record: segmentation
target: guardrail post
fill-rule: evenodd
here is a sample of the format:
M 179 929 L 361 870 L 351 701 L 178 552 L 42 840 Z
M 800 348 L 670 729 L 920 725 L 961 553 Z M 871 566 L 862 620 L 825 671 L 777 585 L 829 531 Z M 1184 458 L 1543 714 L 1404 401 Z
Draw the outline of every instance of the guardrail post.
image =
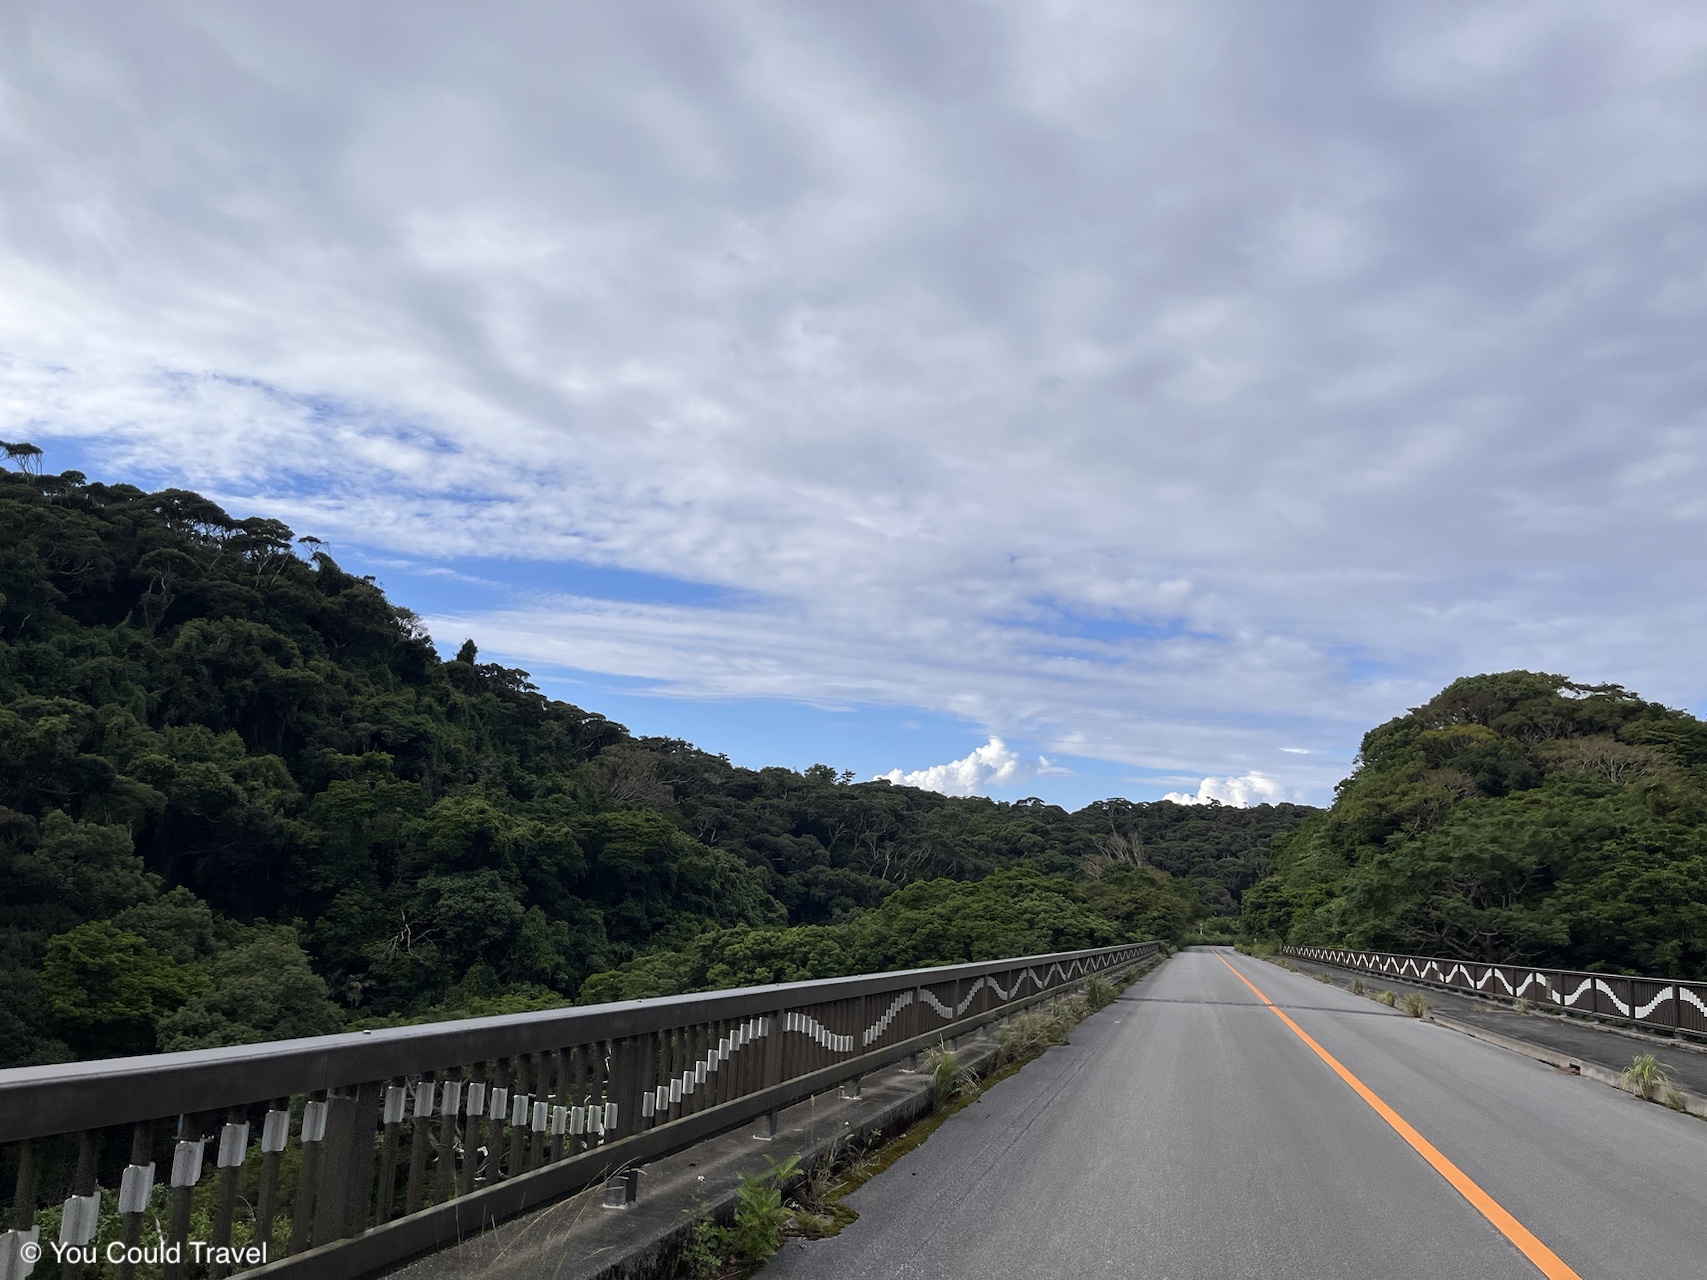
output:
M 258 1241 L 271 1242 L 274 1219 L 276 1215 L 280 1166 L 288 1138 L 290 1119 L 290 1101 L 287 1097 L 274 1100 L 264 1119 L 261 1148 L 263 1155 L 261 1177 L 256 1209 L 256 1237 Z
M 77 1134 L 78 1156 L 70 1196 L 63 1206 L 59 1243 L 80 1247 L 90 1245 L 95 1239 L 98 1227 L 100 1200 L 97 1178 L 97 1134 L 89 1129 Z M 84 1273 L 83 1265 L 68 1256 L 61 1269 L 61 1280 L 78 1280 Z
M 607 1141 L 614 1141 L 629 1134 L 638 1109 L 638 1091 L 634 1092 L 633 1107 L 627 1105 L 629 1089 L 638 1073 L 637 1064 L 632 1061 L 634 1050 L 632 1039 L 625 1037 L 612 1043 L 610 1056 L 609 1079 L 606 1092 L 607 1103 L 616 1102 L 615 1125 L 611 1125 L 611 1116 L 608 1108 L 606 1113 Z
M 325 1090 L 318 1090 L 305 1103 L 300 1123 L 299 1137 L 303 1153 L 296 1196 L 292 1208 L 292 1224 L 287 1247 L 288 1255 L 294 1255 L 312 1246 L 314 1204 L 315 1194 L 319 1184 L 328 1106 Z
M 489 1072 L 487 1063 L 481 1062 L 474 1065 L 473 1073 L 477 1078 L 466 1084 L 464 1099 L 463 1162 L 459 1172 L 459 1193 L 465 1195 L 473 1190 L 478 1169 L 483 1138 Z
M 11 1230 L 21 1233 L 29 1233 L 35 1228 L 36 1202 L 38 1191 L 39 1172 L 34 1142 L 26 1141 L 18 1144 L 19 1163 L 11 1212 Z
M 405 1213 L 413 1213 L 421 1209 L 425 1191 L 424 1187 L 426 1162 L 430 1141 L 430 1119 L 433 1114 L 436 1085 L 430 1073 L 415 1082 L 410 1092 L 410 1119 L 412 1132 L 405 1202 Z
M 139 1242 L 143 1215 L 148 1206 L 154 1180 L 154 1163 L 152 1159 L 152 1123 L 144 1121 L 134 1126 L 129 1164 L 122 1178 L 118 1206 L 122 1225 L 121 1240 L 127 1252 Z M 119 1280 L 133 1280 L 136 1265 L 127 1258 L 118 1264 Z
M 786 1011 L 778 1009 L 763 1020 L 766 1031 L 764 1038 L 762 1074 L 758 1083 L 761 1089 L 782 1083 L 784 1076 L 784 1064 Z M 778 1113 L 773 1109 L 765 1114 L 761 1121 L 760 1131 L 753 1136 L 767 1142 L 776 1136 L 778 1125 Z
M 222 1248 L 230 1245 L 240 1171 L 247 1153 L 250 1126 L 241 1108 L 233 1108 L 226 1113 L 226 1120 L 221 1129 L 216 1157 L 218 1183 L 212 1227 L 212 1245 Z M 222 1280 L 229 1273 L 229 1266 L 221 1261 L 210 1266 L 210 1280 Z
M 525 1148 L 531 1111 L 532 1094 L 534 1090 L 532 1054 L 521 1054 L 512 1060 L 513 1076 L 509 1110 L 506 1118 L 509 1125 L 508 1151 L 505 1169 L 506 1176 L 513 1177 L 525 1171 Z
M 497 1061 L 494 1066 L 492 1086 L 486 1091 L 486 1118 L 490 1122 L 486 1129 L 486 1178 L 488 1185 L 501 1181 L 506 1175 L 502 1165 L 503 1127 L 509 1115 L 510 1086 L 512 1082 L 511 1059 L 505 1058 Z
M 374 1219 L 376 1225 L 383 1225 L 390 1220 L 395 1207 L 397 1159 L 408 1096 L 407 1084 L 402 1077 L 395 1077 L 384 1086 L 381 1117 L 382 1133 L 376 1191 Z
M 322 1142 L 322 1161 L 315 1193 L 312 1243 L 324 1244 L 344 1237 L 348 1204 L 357 1097 L 347 1089 L 330 1092 L 327 1100 L 326 1125 Z
M 375 1175 L 376 1145 L 385 1090 L 384 1081 L 363 1083 L 356 1091 L 349 1145 L 349 1161 L 345 1201 L 346 1207 L 341 1236 L 353 1236 L 367 1230 L 372 1222 Z
M 178 1137 L 174 1145 L 170 1181 L 171 1208 L 167 1242 L 177 1256 L 165 1262 L 163 1269 L 164 1280 L 181 1280 L 184 1268 L 184 1246 L 187 1240 L 194 1188 L 200 1180 L 205 1152 L 202 1119 L 199 1115 L 180 1117 Z

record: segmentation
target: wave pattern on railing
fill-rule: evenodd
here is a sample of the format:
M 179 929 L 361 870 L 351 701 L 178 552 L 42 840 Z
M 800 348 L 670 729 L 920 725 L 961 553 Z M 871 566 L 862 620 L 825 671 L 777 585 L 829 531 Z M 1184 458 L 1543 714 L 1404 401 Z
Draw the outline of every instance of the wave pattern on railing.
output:
M 387 1266 L 421 1247 L 380 1242 L 421 1238 L 394 1230 L 453 1211 L 451 1235 L 591 1181 L 642 1153 L 671 1150 L 670 1140 L 646 1141 L 656 1129 L 703 1137 L 831 1086 L 842 1063 L 855 1074 L 894 1061 L 949 1024 L 969 1028 L 1095 972 L 1134 964 L 1157 953 L 1158 943 L 1145 943 L 1011 963 L 1001 961 L 380 1032 L 125 1061 L 123 1088 L 103 1088 L 101 1062 L 0 1072 L 0 1152 L 16 1177 L 14 1230 L 0 1234 L 0 1280 L 29 1275 L 21 1250 L 43 1235 L 69 1248 L 90 1249 L 115 1209 L 125 1247 L 159 1231 L 166 1245 L 183 1244 L 192 1221 L 210 1224 L 209 1248 L 226 1251 L 208 1272 L 215 1280 L 268 1259 L 273 1270 L 318 1277 L 328 1256 L 348 1259 L 358 1243 Z M 486 1192 L 522 1182 L 500 1211 Z M 179 1280 L 185 1265 L 167 1262 L 164 1280 Z M 554 1167 L 578 1161 L 575 1170 L 552 1178 Z
M 1288 946 L 1282 950 L 1296 957 L 1403 980 L 1408 978 L 1427 985 L 1526 999 L 1571 1011 L 1624 1019 L 1634 1024 L 1707 1036 L 1707 984 L 1641 976 L 1598 974 L 1316 946 Z

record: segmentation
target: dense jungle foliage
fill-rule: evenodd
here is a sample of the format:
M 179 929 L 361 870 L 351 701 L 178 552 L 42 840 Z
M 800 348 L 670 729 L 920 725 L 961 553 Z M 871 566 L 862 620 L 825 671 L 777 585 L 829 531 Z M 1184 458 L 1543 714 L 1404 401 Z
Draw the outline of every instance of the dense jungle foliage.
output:
M 1367 733 L 1356 771 L 1340 785 L 1335 803 L 1277 841 L 1271 874 L 1245 894 L 1242 928 L 1252 936 L 1501 961 L 1694 977 L 1707 977 L 1707 724 L 1611 685 L 1584 686 L 1558 676 L 1519 671 L 1459 679 L 1428 703 Z
M 638 739 L 604 717 L 542 696 L 523 672 L 480 661 L 473 641 L 443 661 L 415 616 L 275 519 L 233 519 L 202 496 L 33 473 L 39 450 L 9 446 L 26 471 L 0 473 L 0 991 L 0 1066 L 284 1037 L 351 1026 L 1015 954 L 1179 935 L 1196 917 L 1236 914 L 1241 893 L 1264 872 L 1270 841 L 1312 811 L 1295 805 L 1241 809 L 1105 801 L 1071 814 L 1036 800 L 1000 803 L 853 780 L 829 768 L 747 770 L 674 739 Z

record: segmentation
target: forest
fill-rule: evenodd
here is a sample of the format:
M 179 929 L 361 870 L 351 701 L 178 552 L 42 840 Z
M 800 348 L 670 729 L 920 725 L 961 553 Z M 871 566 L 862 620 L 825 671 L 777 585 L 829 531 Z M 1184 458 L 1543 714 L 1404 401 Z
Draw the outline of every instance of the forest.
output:
M 1707 724 L 1610 684 L 1583 685 L 1557 675 L 1516 671 L 1458 679 L 1427 703 L 1368 732 L 1353 774 L 1340 784 L 1332 808 L 1311 815 L 1277 840 L 1269 873 L 1243 896 L 1242 928 L 1249 936 L 1298 943 L 1338 944 L 1461 958 L 1695 978 L 1707 977 Z
M 679 740 L 637 737 L 599 714 L 544 697 L 524 672 L 482 660 L 473 638 L 444 659 L 416 615 L 276 519 L 232 517 L 204 496 L 43 472 L 39 449 L 10 445 L 16 469 L 0 473 L 0 986 L 0 1066 L 259 1041 L 349 1028 L 1161 938 L 1178 942 L 1196 921 L 1237 916 L 1246 891 L 1268 871 L 1271 844 L 1317 812 L 1294 804 L 1245 809 L 1107 800 L 1072 813 L 1034 799 L 1002 803 L 857 780 L 833 767 L 745 769 Z M 1271 876 L 1265 911 L 1306 916 Z

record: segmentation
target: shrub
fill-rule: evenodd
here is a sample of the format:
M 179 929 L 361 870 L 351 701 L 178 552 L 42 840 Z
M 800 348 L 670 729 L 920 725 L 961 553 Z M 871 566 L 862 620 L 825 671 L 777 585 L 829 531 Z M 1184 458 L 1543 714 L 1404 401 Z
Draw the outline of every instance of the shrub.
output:
M 678 1273 L 696 1280 L 715 1280 L 732 1263 L 763 1265 L 779 1250 L 792 1216 L 782 1203 L 782 1188 L 800 1172 L 799 1156 L 791 1156 L 782 1162 L 766 1156 L 767 1167 L 762 1173 L 741 1172 L 733 1221 L 725 1227 L 704 1216 L 698 1221 L 691 1240 L 678 1259 Z

